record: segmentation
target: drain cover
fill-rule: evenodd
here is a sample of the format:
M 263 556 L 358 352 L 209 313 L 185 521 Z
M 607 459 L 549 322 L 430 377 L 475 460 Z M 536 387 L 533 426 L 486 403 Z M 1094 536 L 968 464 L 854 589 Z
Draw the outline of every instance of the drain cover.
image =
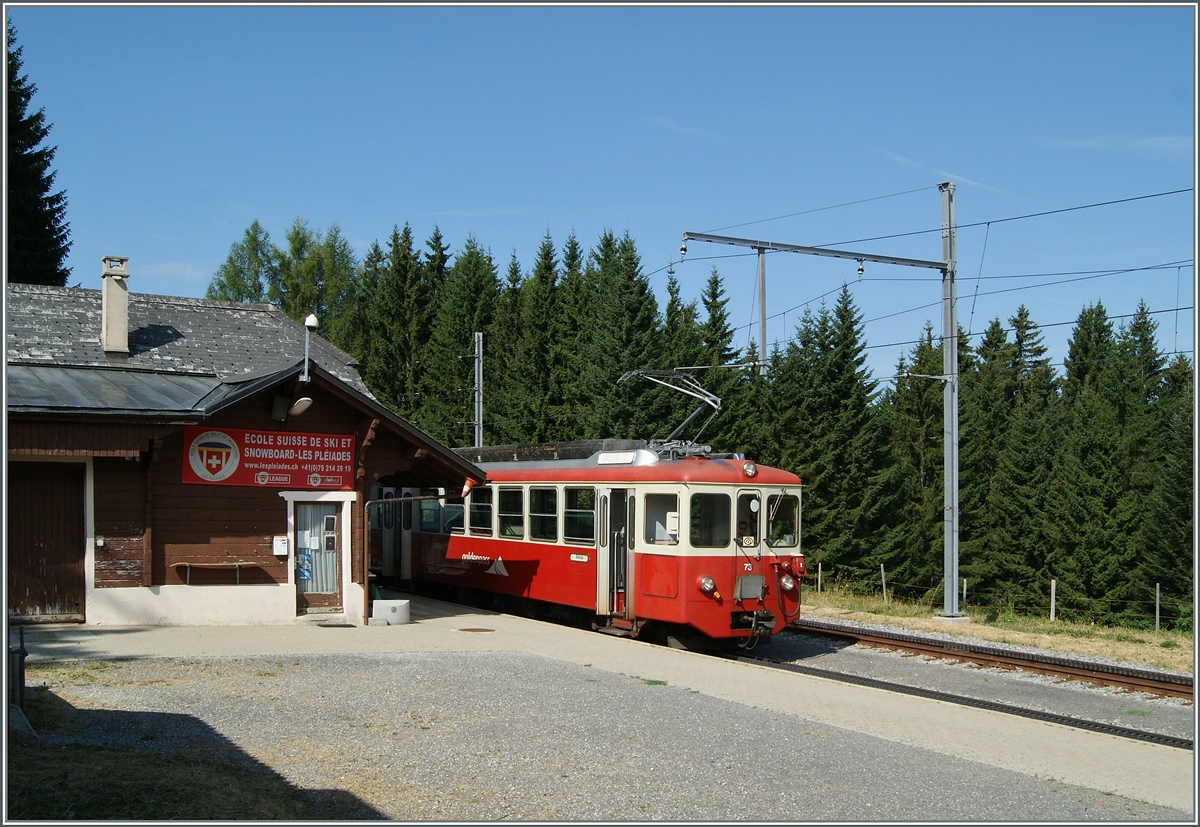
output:
M 486 628 L 463 628 L 456 630 L 461 632 L 478 633 L 485 633 L 494 632 L 494 629 Z

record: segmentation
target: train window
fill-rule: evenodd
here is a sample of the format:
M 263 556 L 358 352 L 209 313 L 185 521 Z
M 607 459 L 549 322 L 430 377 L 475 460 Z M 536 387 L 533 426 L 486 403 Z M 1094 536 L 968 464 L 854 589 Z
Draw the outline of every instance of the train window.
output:
M 758 493 L 740 493 L 738 498 L 737 515 L 738 528 L 737 535 L 737 541 L 738 545 L 750 547 L 757 545 L 759 533 L 760 519 L 760 498 Z
M 773 547 L 794 547 L 798 545 L 799 537 L 799 499 L 795 496 L 786 495 L 768 497 L 768 543 Z
M 570 542 L 594 543 L 595 538 L 595 491 L 591 488 L 569 488 L 565 488 L 564 518 L 564 539 Z
M 493 492 L 491 488 L 484 486 L 473 489 L 470 494 L 470 533 L 476 535 L 492 536 L 493 531 Z
M 464 499 L 461 497 L 447 497 L 443 511 L 444 533 L 464 533 Z
M 631 550 L 635 548 L 635 508 L 636 498 L 630 490 L 628 498 L 628 518 L 625 530 L 627 548 Z
M 412 528 L 412 509 L 413 503 L 410 501 L 405 501 L 401 503 L 402 527 L 403 531 L 410 531 Z M 402 497 L 407 495 L 402 493 Z
M 420 513 L 420 524 L 419 531 L 427 533 L 440 533 L 442 522 L 442 506 L 440 501 L 436 499 L 419 501 Z M 437 496 L 437 491 L 432 489 L 421 489 L 421 496 Z
M 692 495 L 690 506 L 690 542 L 693 547 L 704 548 L 726 548 L 731 539 L 730 529 L 731 503 L 728 494 L 714 494 L 698 493 Z
M 646 515 L 645 520 L 645 542 L 656 544 L 678 544 L 678 496 L 674 494 L 647 494 L 645 498 Z
M 530 488 L 530 539 L 557 541 L 558 533 L 557 488 Z
M 518 488 L 502 488 L 499 492 L 498 512 L 500 536 L 519 539 L 524 538 L 524 523 L 523 490 Z

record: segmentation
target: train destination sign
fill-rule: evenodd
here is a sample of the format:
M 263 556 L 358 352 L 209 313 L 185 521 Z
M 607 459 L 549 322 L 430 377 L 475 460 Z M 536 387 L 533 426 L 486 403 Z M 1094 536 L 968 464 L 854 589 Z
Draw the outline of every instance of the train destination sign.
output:
M 206 428 L 202 426 L 185 426 L 182 482 L 187 483 L 284 488 L 349 490 L 353 489 L 355 454 L 354 437 L 347 435 L 250 430 L 231 428 Z

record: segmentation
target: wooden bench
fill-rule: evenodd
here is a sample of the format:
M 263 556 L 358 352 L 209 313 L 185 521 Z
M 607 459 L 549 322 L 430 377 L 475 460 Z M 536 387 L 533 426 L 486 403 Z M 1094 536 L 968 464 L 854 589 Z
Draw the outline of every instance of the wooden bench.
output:
M 240 585 L 240 567 L 257 567 L 263 564 L 257 561 L 225 561 L 223 562 L 178 562 L 171 564 L 172 568 L 185 567 L 185 585 L 190 585 L 190 568 L 211 569 L 226 569 L 231 568 L 235 569 L 235 584 Z

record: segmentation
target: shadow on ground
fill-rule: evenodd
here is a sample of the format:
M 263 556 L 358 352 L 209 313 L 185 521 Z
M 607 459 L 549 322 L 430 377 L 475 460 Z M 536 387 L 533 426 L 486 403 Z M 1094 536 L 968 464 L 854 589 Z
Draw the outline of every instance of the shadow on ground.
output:
M 340 790 L 299 788 L 198 719 L 187 714 L 78 709 L 43 686 L 27 689 L 26 715 L 41 739 L 42 747 L 22 745 L 14 738 L 8 739 L 7 818 L 14 820 L 332 820 L 379 820 L 387 817 L 350 793 Z

